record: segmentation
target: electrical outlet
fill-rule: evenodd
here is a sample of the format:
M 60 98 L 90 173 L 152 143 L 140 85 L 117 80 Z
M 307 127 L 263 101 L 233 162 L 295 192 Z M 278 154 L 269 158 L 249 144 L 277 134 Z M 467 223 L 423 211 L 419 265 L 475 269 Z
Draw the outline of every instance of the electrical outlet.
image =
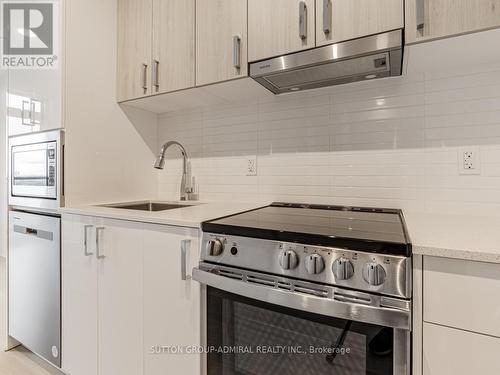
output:
M 459 174 L 464 175 L 478 175 L 481 173 L 480 156 L 480 151 L 479 147 L 475 146 L 467 146 L 459 148 L 458 157 L 458 162 Z
M 257 156 L 248 156 L 247 159 L 247 164 L 246 175 L 249 176 L 256 176 L 257 174 Z

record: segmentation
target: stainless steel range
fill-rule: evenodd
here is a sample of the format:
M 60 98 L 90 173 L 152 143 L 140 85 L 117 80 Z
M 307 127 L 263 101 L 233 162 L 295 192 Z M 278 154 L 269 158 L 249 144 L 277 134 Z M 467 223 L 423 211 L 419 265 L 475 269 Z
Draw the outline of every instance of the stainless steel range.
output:
M 201 262 L 193 271 L 193 278 L 206 286 L 204 295 L 206 299 L 205 335 L 207 352 L 205 360 L 206 370 L 208 375 L 231 374 L 333 374 L 364 375 L 411 374 L 411 246 L 401 210 L 278 203 L 269 206 L 203 223 L 203 236 Z

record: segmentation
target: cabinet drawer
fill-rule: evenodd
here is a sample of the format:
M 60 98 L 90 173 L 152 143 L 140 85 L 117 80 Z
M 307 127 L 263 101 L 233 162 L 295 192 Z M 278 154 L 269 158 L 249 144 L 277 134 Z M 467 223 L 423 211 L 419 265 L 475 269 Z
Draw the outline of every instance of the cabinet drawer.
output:
M 423 277 L 424 283 L 423 293 L 424 299 L 424 321 L 500 337 L 500 289 L 500 264 L 493 264 L 434 257 L 424 257 L 424 273 Z
M 500 367 L 500 339 L 492 337 L 459 330 L 427 323 L 424 323 L 423 332 L 423 375 L 460 375 L 465 374 L 498 375 Z

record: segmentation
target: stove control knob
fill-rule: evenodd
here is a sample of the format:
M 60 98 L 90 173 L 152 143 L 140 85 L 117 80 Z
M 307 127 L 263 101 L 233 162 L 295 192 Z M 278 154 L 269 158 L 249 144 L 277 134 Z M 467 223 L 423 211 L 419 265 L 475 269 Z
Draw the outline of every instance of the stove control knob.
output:
M 323 271 L 325 267 L 325 263 L 321 255 L 317 254 L 309 254 L 305 259 L 305 268 L 308 273 L 313 275 L 315 274 L 319 274 Z
M 208 255 L 213 256 L 217 256 L 221 255 L 224 249 L 224 244 L 223 240 L 219 239 L 211 239 L 207 242 L 206 246 L 206 250 Z
M 373 262 L 369 263 L 366 263 L 363 269 L 363 277 L 366 282 L 370 285 L 374 286 L 378 286 L 384 283 L 386 278 L 386 272 L 382 265 Z
M 296 253 L 292 250 L 282 250 L 279 255 L 279 261 L 280 265 L 283 270 L 290 270 L 296 268 L 298 264 L 298 258 Z
M 340 257 L 334 261 L 332 268 L 333 273 L 335 276 L 336 280 L 347 280 L 351 278 L 354 274 L 354 267 L 351 261 L 348 259 L 344 257 Z

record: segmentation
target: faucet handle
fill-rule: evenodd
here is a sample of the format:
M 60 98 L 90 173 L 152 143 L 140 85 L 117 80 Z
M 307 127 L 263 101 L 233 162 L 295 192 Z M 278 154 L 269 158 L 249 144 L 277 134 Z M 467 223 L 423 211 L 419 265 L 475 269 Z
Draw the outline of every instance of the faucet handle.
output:
M 198 194 L 194 191 L 196 191 L 195 186 L 195 177 L 193 176 L 192 175 L 191 184 L 189 187 L 186 187 L 187 199 L 188 200 L 198 200 Z

